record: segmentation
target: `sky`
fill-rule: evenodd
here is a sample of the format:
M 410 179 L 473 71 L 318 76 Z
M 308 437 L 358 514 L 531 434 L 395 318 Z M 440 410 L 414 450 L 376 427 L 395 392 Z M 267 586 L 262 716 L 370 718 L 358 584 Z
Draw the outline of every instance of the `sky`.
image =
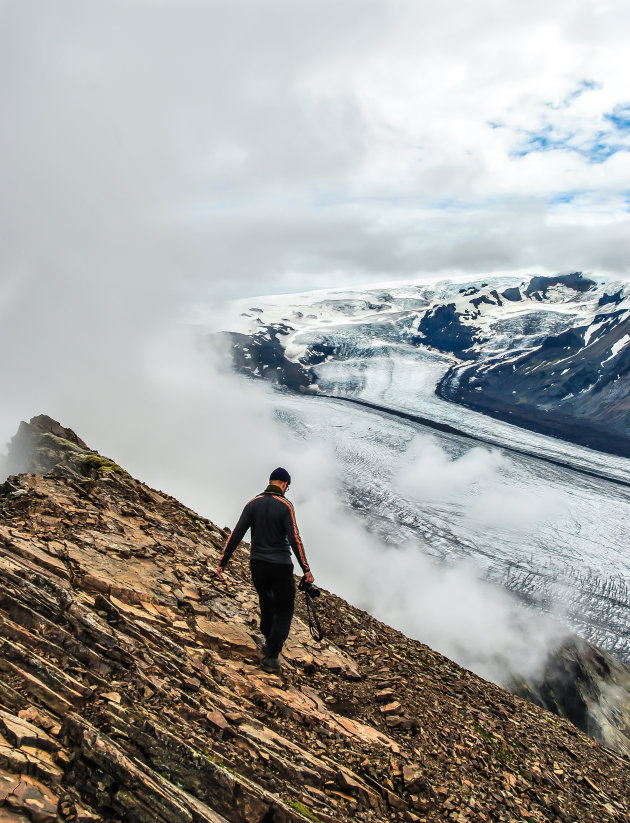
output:
M 240 489 L 275 456 L 303 457 L 321 478 L 335 473 L 333 457 L 318 469 L 318 457 L 289 441 L 273 422 L 273 401 L 263 389 L 243 391 L 217 363 L 209 364 L 178 322 L 191 303 L 332 286 L 502 272 L 548 272 L 580 270 L 626 278 L 630 270 L 630 96 L 627 81 L 630 6 L 621 0 L 431 2 L 368 0 L 0 0 L 0 407 L 0 444 L 7 442 L 20 420 L 46 412 L 143 479 L 170 491 L 210 516 L 228 520 L 240 499 Z
M 230 296 L 455 272 L 593 270 L 628 275 L 630 256 L 630 94 L 627 83 L 627 44 L 630 40 L 630 7 L 622 0 L 500 1 L 424 3 L 383 0 L 91 0 L 1 0 L 0 7 L 0 92 L 4 126 L 1 138 L 3 251 L 1 301 L 6 302 L 22 280 L 53 280 L 61 293 L 78 282 L 89 294 L 106 284 L 133 293 L 136 287 Z

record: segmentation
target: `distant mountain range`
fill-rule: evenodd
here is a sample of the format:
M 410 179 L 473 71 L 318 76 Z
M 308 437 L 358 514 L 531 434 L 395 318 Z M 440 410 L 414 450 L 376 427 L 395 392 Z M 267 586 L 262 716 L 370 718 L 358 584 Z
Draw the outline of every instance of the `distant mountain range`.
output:
M 418 384 L 422 374 L 431 375 L 437 396 L 516 425 L 620 456 L 630 456 L 630 290 L 626 283 L 595 279 L 577 272 L 549 276 L 495 277 L 473 282 L 413 283 L 384 288 L 334 290 L 261 298 L 236 304 L 226 331 L 236 370 L 296 391 L 330 394 L 341 397 L 377 401 L 387 392 L 389 406 L 413 412 L 417 408 Z

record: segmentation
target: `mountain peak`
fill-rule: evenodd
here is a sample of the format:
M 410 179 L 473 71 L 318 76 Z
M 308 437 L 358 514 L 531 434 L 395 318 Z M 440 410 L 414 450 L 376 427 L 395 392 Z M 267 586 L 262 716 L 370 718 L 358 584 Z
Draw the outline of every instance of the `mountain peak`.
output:
M 97 476 L 102 469 L 121 473 L 122 469 L 112 461 L 102 457 L 88 446 L 72 429 L 63 427 L 60 423 L 47 415 L 42 414 L 34 417 L 27 423 L 22 421 L 15 436 L 10 440 L 7 456 L 7 466 L 9 475 L 24 472 L 33 472 L 43 474 L 51 472 L 56 474 L 80 478 Z

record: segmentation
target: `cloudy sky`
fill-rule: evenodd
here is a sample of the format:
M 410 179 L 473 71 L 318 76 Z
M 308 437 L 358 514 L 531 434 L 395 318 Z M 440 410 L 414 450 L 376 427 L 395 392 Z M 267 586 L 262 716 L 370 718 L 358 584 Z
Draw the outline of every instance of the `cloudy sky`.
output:
M 103 283 L 164 289 L 178 279 L 178 289 L 229 295 L 462 271 L 583 269 L 627 274 L 630 264 L 630 92 L 627 82 L 627 45 L 630 40 L 630 7 L 622 0 L 496 0 L 428 2 L 397 0 L 90 0 L 0 0 L 0 72 L 2 116 L 2 301 L 22 278 L 55 279 L 60 287 Z
M 43 403 L 93 375 L 111 382 L 121 370 L 132 376 L 136 355 L 186 302 L 382 280 L 500 271 L 590 271 L 627 277 L 630 265 L 630 93 L 627 83 L 627 44 L 630 40 L 630 6 L 621 0 L 427 2 L 380 0 L 39 0 L 0 0 L 0 167 L 0 346 L 13 354 L 0 373 L 6 417 Z M 19 409 L 7 405 L 22 397 Z

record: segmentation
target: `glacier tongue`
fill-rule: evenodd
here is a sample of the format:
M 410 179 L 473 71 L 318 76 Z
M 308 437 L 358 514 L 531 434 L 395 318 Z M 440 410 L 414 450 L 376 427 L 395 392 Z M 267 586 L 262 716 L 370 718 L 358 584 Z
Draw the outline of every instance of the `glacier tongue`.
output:
M 540 435 L 532 435 L 530 455 L 482 445 L 338 399 L 282 394 L 277 395 L 278 417 L 298 434 L 308 431 L 309 440 L 321 448 L 331 448 L 339 462 L 345 503 L 385 545 L 405 552 L 414 551 L 447 568 L 472 561 L 474 573 L 512 592 L 526 606 L 557 617 L 586 639 L 628 661 L 630 657 L 628 626 L 630 563 L 630 487 L 539 460 L 535 454 Z M 466 425 L 467 412 L 464 408 L 455 424 Z M 522 433 L 521 446 L 527 447 L 527 432 Z M 584 456 L 585 465 L 595 465 Z M 333 564 L 329 574 L 338 573 Z
M 622 283 L 596 282 L 577 273 L 550 277 L 492 278 L 483 281 L 416 283 L 247 299 L 225 309 L 207 326 L 209 334 L 223 329 L 232 338 L 236 369 L 245 374 L 270 380 L 278 385 L 277 412 L 284 425 L 333 450 L 343 471 L 343 500 L 386 545 L 408 547 L 444 566 L 471 561 L 485 579 L 501 585 L 534 609 L 559 616 L 586 639 L 630 661 L 629 614 L 630 544 L 630 464 L 619 444 L 630 440 L 624 409 L 628 406 L 626 370 L 630 371 L 628 287 Z M 463 432 L 467 438 L 400 417 L 400 413 L 420 417 Z M 546 436 L 545 421 L 556 420 L 554 432 L 566 439 Z M 349 400 L 373 403 L 382 410 L 349 404 Z M 587 441 L 618 455 L 583 447 Z

